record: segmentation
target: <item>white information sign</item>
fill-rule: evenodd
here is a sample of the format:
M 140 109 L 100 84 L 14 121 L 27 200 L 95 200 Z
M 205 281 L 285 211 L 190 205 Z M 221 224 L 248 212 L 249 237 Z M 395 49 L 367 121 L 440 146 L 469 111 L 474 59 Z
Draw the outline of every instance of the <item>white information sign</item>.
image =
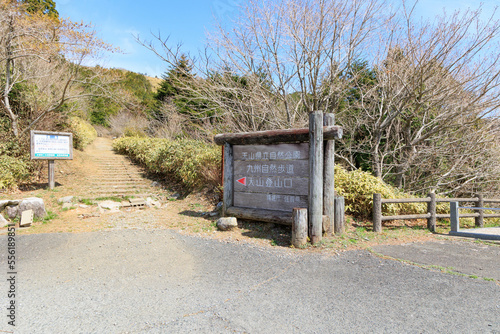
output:
M 73 151 L 72 134 L 68 133 L 52 132 L 32 131 L 31 136 L 31 159 L 38 159 L 53 160 L 60 159 L 72 159 Z

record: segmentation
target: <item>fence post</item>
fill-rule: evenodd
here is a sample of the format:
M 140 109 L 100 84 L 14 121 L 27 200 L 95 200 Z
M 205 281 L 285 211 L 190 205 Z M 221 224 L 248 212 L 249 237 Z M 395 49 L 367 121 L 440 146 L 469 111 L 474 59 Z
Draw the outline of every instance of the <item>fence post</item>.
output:
M 382 232 L 382 221 L 381 194 L 375 194 L 377 193 L 373 194 L 373 209 L 372 213 L 373 227 L 373 232 L 377 232 L 378 233 Z
M 477 217 L 475 217 L 475 226 L 478 227 L 484 227 L 484 210 L 478 210 L 479 216 Z M 476 207 L 483 208 L 484 206 L 484 199 L 482 194 L 478 194 L 478 200 L 476 203 Z
M 459 230 L 459 219 L 458 202 L 450 202 L 450 227 L 452 232 L 458 232 Z
M 307 209 L 303 208 L 294 208 L 292 218 L 292 238 L 291 242 L 293 246 L 297 248 L 306 244 L 307 243 L 308 229 L 308 224 L 307 220 L 308 214 Z
M 427 195 L 430 199 L 427 210 L 430 215 L 430 216 L 427 221 L 427 225 L 428 229 L 432 232 L 435 232 L 436 224 L 436 194 L 432 192 Z
M 335 196 L 334 183 L 334 166 L 335 140 L 328 140 L 324 142 L 324 173 L 323 177 L 324 181 L 323 198 L 323 214 L 329 217 L 329 223 L 325 230 L 328 235 L 334 234 L 334 200 Z M 331 126 L 335 125 L 335 118 L 333 113 L 325 113 L 323 119 L 323 126 Z
M 341 197 L 335 197 L 334 206 L 334 216 L 335 222 L 334 226 L 335 230 L 335 234 L 343 234 L 345 231 L 345 200 L 343 196 L 339 196 Z
M 310 175 L 309 182 L 309 202 L 308 215 L 309 233 L 312 245 L 322 241 L 322 232 L 323 226 L 322 222 L 323 210 L 323 128 L 323 115 L 322 111 L 314 111 L 309 114 L 309 134 L 310 138 L 309 145 L 309 171 Z

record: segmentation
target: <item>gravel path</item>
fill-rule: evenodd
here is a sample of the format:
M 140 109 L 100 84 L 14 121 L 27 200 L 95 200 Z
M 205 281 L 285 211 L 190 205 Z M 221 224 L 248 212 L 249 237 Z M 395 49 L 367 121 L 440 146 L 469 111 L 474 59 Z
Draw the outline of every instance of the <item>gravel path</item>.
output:
M 62 233 L 17 236 L 18 273 L 17 278 L 18 304 L 16 333 L 436 333 L 500 333 L 500 287 L 497 282 L 447 274 L 377 257 L 365 251 L 346 252 L 336 257 L 278 248 L 262 248 L 180 235 L 170 230 L 115 230 L 114 231 L 71 234 Z M 3 315 L 0 330 L 12 331 Z M 6 280 L 2 280 L 1 291 L 4 301 L 7 292 Z M 1 252 L 1 268 L 6 268 L 6 252 Z M 3 235 L 0 239 L 0 249 L 8 249 Z M 490 262 L 498 265 L 498 257 Z

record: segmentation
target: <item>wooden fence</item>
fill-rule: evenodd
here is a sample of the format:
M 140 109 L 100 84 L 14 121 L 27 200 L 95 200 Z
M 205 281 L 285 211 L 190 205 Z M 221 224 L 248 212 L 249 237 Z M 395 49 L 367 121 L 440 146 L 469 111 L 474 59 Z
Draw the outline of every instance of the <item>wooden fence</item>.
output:
M 436 226 L 436 219 L 449 219 L 451 214 L 437 214 L 436 209 L 437 203 L 450 202 L 473 202 L 477 208 L 483 208 L 485 203 L 500 203 L 500 199 L 485 199 L 482 195 L 472 198 L 436 198 L 435 193 L 431 193 L 425 198 L 391 199 L 382 199 L 381 194 L 373 194 L 373 209 L 372 213 L 373 225 L 373 232 L 382 232 L 382 221 L 397 220 L 427 219 L 427 228 L 434 233 Z M 382 203 L 392 203 L 396 204 L 401 203 L 427 203 L 427 213 L 423 214 L 397 215 L 393 216 L 382 216 Z M 485 214 L 483 210 L 475 210 L 480 212 L 461 214 L 460 217 L 466 218 L 475 218 L 475 225 L 478 227 L 484 227 L 484 218 L 496 218 L 500 217 L 500 214 Z

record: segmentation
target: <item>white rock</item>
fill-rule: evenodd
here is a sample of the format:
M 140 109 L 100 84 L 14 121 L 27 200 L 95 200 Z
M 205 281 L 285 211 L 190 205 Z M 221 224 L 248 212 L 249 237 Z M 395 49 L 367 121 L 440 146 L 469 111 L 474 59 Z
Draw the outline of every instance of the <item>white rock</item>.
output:
M 62 206 L 63 209 L 70 209 L 72 206 L 72 204 L 70 203 L 64 203 Z
M 237 219 L 234 217 L 224 217 L 218 219 L 216 224 L 218 229 L 223 231 L 227 231 L 232 229 L 238 226 L 237 223 Z
M 20 201 L 21 200 L 1 200 L 0 203 L 0 211 L 2 211 L 5 207 L 10 206 L 15 206 L 19 205 Z
M 103 209 L 115 210 L 120 208 L 121 205 L 122 204 L 114 201 L 108 200 L 99 203 L 99 207 Z
M 9 221 L 8 221 L 3 217 L 4 216 L 0 214 L 0 227 L 2 227 L 6 225 L 9 225 L 10 224 Z
M 75 196 L 67 196 L 65 197 L 59 198 L 57 202 L 60 204 L 63 203 L 68 203 L 72 202 L 72 201 L 74 197 Z
M 36 217 L 41 218 L 45 217 L 46 213 L 46 212 L 43 199 L 35 197 L 31 198 L 23 199 L 19 205 L 19 212 L 21 212 L 29 210 L 33 210 L 35 218 Z

